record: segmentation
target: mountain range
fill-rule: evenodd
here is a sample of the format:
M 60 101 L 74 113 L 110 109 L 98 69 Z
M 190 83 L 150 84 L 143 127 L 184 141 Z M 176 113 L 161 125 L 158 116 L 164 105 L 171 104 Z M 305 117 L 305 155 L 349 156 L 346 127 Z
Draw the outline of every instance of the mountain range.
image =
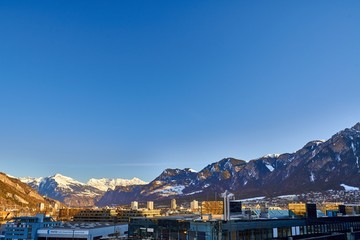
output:
M 360 122 L 354 126 L 340 131 L 327 140 L 317 140 L 307 143 L 304 147 L 293 153 L 271 154 L 249 161 L 231 158 L 226 158 L 214 163 L 210 164 L 198 172 L 189 168 L 181 169 L 167 169 L 151 182 L 146 183 L 138 179 L 127 180 L 92 179 L 86 184 L 58 174 L 50 177 L 37 179 L 33 178 L 21 179 L 42 194 L 61 201 L 70 206 L 90 206 L 94 205 L 101 206 L 109 205 L 128 204 L 132 201 L 145 201 L 149 200 L 164 201 L 174 198 L 181 200 L 200 200 L 217 198 L 225 189 L 233 193 L 238 198 L 242 198 L 262 196 L 273 196 L 285 194 L 295 194 L 313 191 L 339 190 L 345 187 L 356 189 L 360 186 Z
M 112 204 L 127 204 L 131 201 L 162 200 L 173 198 L 184 200 L 196 199 L 201 200 L 215 197 L 226 190 L 234 193 L 237 198 L 241 198 L 261 196 L 273 196 L 285 194 L 293 194 L 314 191 L 339 190 L 347 186 L 360 187 L 360 122 L 354 126 L 338 132 L 326 141 L 318 140 L 307 143 L 304 147 L 293 153 L 271 154 L 249 161 L 240 160 L 232 158 L 226 158 L 218 162 L 213 163 L 198 172 L 194 172 L 189 169 L 167 169 L 159 176 L 148 184 L 139 186 L 120 186 L 111 191 L 107 191 L 98 202 L 97 205 L 102 206 Z
M 108 179 L 104 178 L 100 179 L 91 178 L 87 183 L 83 183 L 71 178 L 60 174 L 56 174 L 48 177 L 32 178 L 33 177 L 19 178 L 22 182 L 26 183 L 42 195 L 58 200 L 64 203 L 69 206 L 76 207 L 81 207 L 94 206 L 95 204 L 107 190 L 115 189 L 116 186 L 123 186 L 139 184 L 145 184 L 147 183 L 137 178 L 134 178 L 130 180 L 124 179 Z

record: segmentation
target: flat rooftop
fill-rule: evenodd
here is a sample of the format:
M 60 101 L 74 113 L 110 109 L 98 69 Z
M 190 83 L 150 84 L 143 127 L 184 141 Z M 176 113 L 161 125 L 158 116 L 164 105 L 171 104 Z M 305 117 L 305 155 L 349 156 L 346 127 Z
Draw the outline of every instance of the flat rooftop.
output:
M 62 225 L 53 227 L 43 228 L 41 229 L 50 229 L 48 228 L 55 229 L 94 229 L 108 227 L 120 226 L 127 225 L 127 223 L 117 223 L 115 224 L 111 223 L 95 222 L 64 222 Z

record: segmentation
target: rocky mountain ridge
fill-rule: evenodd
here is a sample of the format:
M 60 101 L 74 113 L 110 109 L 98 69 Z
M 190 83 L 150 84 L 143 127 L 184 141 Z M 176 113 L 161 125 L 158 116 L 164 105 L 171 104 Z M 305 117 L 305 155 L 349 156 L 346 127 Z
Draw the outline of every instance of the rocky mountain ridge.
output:
M 233 192 L 239 198 L 262 196 L 272 196 L 284 194 L 291 194 L 312 191 L 320 191 L 344 189 L 343 185 L 360 187 L 360 122 L 356 125 L 339 132 L 326 141 L 318 140 L 307 143 L 304 147 L 294 153 L 274 154 L 265 156 L 248 162 L 232 158 L 227 158 L 209 165 L 197 173 L 184 169 L 166 169 L 162 174 L 147 185 L 137 186 L 118 187 L 105 193 L 97 204 L 101 206 L 112 204 L 127 204 L 131 201 L 161 200 L 175 197 L 179 199 L 206 199 L 226 190 Z
M 42 203 L 47 210 L 49 207 L 54 208 L 55 206 L 60 207 L 60 203 L 51 199 L 41 196 L 38 192 L 16 178 L 9 176 L 4 173 L 0 173 L 0 205 L 3 211 L 13 211 L 15 210 L 25 212 L 30 212 L 35 211 L 39 209 L 40 203 Z
M 242 198 L 262 196 L 271 196 L 302 193 L 312 191 L 340 190 L 346 187 L 360 188 L 360 122 L 351 128 L 348 128 L 337 133 L 327 140 L 319 140 L 311 141 L 294 153 L 270 154 L 250 161 L 246 161 L 232 158 L 226 158 L 207 166 L 199 172 L 189 169 L 166 169 L 149 184 L 137 179 L 122 181 L 123 186 L 115 186 L 119 181 L 112 179 L 92 179 L 86 184 L 58 174 L 50 177 L 37 179 L 31 178 L 21 180 L 39 191 L 39 193 L 62 201 L 71 206 L 91 206 L 95 205 L 102 206 L 108 205 L 127 204 L 134 200 L 141 201 L 153 200 L 160 201 L 175 198 L 180 200 L 205 199 L 216 199 L 222 191 L 229 190 L 238 198 Z

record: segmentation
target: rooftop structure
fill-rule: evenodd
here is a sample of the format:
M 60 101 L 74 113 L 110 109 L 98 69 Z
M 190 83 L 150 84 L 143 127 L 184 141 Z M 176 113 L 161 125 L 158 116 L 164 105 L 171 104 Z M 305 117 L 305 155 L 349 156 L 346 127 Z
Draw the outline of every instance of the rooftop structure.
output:
M 106 238 L 113 237 L 119 239 L 125 238 L 127 236 L 128 224 L 122 224 L 103 223 L 95 222 L 97 223 L 81 222 L 76 223 L 74 222 L 67 222 L 60 226 L 54 227 L 42 228 L 37 230 L 38 240 L 56 239 L 59 240 L 72 240 L 76 239 L 87 240 L 97 240 L 101 238 Z
M 35 240 L 37 239 L 37 235 L 36 233 L 37 229 L 44 227 L 49 227 L 60 226 L 62 222 L 59 222 L 53 221 L 53 219 L 42 214 L 38 214 L 37 216 L 31 217 L 25 216 L 27 217 L 17 217 L 6 223 L 5 234 L 5 240 L 16 240 L 20 239 Z

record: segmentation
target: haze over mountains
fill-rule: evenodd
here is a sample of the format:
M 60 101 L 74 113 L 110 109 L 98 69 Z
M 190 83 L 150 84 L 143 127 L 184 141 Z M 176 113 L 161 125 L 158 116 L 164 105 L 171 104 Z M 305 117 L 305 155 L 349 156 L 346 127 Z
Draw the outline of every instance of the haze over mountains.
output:
M 133 179 L 128 181 L 100 179 L 91 179 L 86 185 L 71 178 L 57 174 L 51 177 L 36 179 L 21 179 L 35 189 L 41 194 L 62 201 L 71 206 L 87 206 L 96 205 L 101 206 L 119 204 L 127 204 L 134 200 L 141 201 L 153 200 L 160 201 L 175 198 L 181 200 L 190 200 L 194 199 L 201 200 L 228 190 L 238 198 L 302 193 L 312 191 L 340 190 L 346 188 L 358 189 L 360 185 L 360 123 L 339 132 L 326 141 L 317 140 L 307 143 L 304 147 L 293 153 L 270 154 L 251 161 L 247 161 L 231 158 L 226 158 L 214 163 L 210 164 L 200 171 L 196 172 L 188 168 L 184 169 L 167 169 L 150 183 L 146 183 L 138 179 Z

